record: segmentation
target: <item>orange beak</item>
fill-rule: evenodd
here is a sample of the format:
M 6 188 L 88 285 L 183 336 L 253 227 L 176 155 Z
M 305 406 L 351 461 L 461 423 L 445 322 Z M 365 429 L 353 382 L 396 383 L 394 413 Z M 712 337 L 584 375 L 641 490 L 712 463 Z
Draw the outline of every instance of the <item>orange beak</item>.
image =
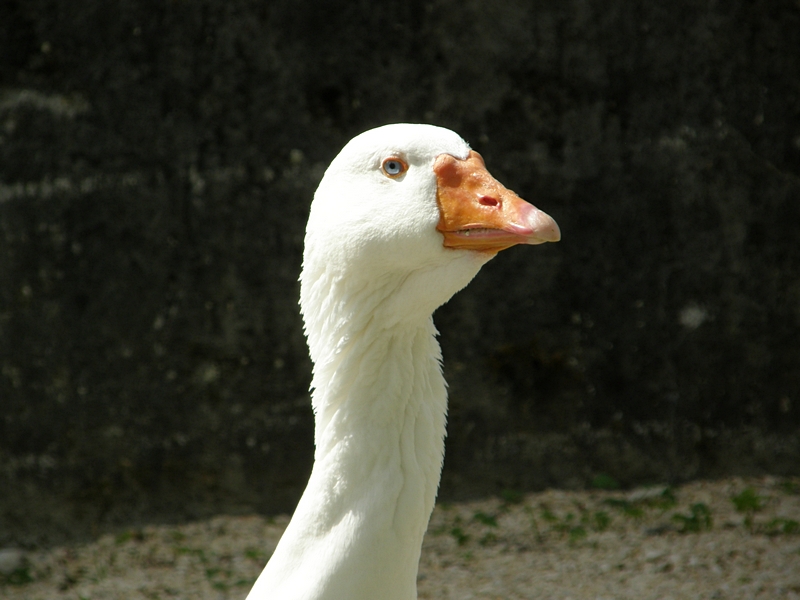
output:
M 496 253 L 517 244 L 537 244 L 560 241 L 560 229 L 551 217 L 525 201 L 512 191 L 506 188 L 489 173 L 481 156 L 476 151 L 471 151 L 464 161 L 447 154 L 438 155 L 433 168 L 437 178 L 437 200 L 440 212 L 440 219 L 436 229 L 444 235 L 444 247 L 466 249 Z

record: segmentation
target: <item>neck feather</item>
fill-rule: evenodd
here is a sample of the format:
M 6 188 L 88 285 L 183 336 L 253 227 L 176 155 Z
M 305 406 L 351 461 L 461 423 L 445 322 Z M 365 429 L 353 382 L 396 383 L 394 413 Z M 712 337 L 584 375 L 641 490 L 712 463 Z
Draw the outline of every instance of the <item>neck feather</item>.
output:
M 365 600 L 369 599 L 406 600 L 416 599 L 416 578 L 422 540 L 435 500 L 443 458 L 447 393 L 440 366 L 440 351 L 430 314 L 391 323 L 381 317 L 387 298 L 398 293 L 387 285 L 383 294 L 375 292 L 382 287 L 374 282 L 367 295 L 349 295 L 351 302 L 330 306 L 318 305 L 312 317 L 304 304 L 306 323 L 315 323 L 315 329 L 306 328 L 314 366 L 313 401 L 316 419 L 316 444 L 315 463 L 309 483 L 290 524 L 269 564 L 251 593 L 252 599 L 260 588 L 266 597 Z M 327 282 L 329 290 L 337 286 L 336 282 Z

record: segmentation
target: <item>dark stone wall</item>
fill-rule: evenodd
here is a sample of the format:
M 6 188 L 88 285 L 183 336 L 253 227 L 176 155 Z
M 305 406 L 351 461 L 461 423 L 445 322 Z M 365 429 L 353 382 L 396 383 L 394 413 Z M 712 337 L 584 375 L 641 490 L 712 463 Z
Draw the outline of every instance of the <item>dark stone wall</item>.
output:
M 800 50 L 800 5 L 790 0 L 711 2 L 668 1 L 404 2 L 198 0 L 102 1 L 5 0 L 0 10 L 0 543 L 50 543 L 145 519 L 183 519 L 223 511 L 290 511 L 305 483 L 312 455 L 312 419 L 307 394 L 310 367 L 296 304 L 304 222 L 313 192 L 328 162 L 350 137 L 373 126 L 395 121 L 429 122 L 453 128 L 472 143 L 499 179 L 555 217 L 563 231 L 562 243 L 505 251 L 437 315 L 452 400 L 442 495 L 451 498 L 516 489 L 585 485 L 600 472 L 627 484 L 739 473 L 800 474 Z

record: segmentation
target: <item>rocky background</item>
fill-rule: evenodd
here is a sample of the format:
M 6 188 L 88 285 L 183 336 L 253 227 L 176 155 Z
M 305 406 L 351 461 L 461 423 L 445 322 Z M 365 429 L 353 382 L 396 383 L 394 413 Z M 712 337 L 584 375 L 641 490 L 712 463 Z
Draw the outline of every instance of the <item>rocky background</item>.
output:
M 328 163 L 350 137 L 373 126 L 396 121 L 428 122 L 455 129 L 483 154 L 493 175 L 556 218 L 563 232 L 562 243 L 505 251 L 437 315 L 451 395 L 448 446 L 441 495 L 450 498 L 613 481 L 626 485 L 732 474 L 800 474 L 800 4 L 795 0 L 687 1 L 556 0 L 492 2 L 440 0 L 393 3 L 292 0 L 7 0 L 0 5 L 0 544 L 56 543 L 138 521 L 177 520 L 213 514 L 290 511 L 303 488 L 312 461 L 312 421 L 307 392 L 311 372 L 296 303 L 304 224 L 313 191 Z

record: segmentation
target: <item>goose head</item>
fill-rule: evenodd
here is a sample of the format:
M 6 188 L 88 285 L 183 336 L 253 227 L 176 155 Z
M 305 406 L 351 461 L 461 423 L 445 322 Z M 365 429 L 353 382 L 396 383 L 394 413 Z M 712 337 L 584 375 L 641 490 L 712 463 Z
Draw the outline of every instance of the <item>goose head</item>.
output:
M 501 250 L 517 244 L 537 244 L 560 239 L 560 231 L 554 220 L 503 186 L 487 170 L 482 158 L 456 133 L 440 127 L 416 124 L 395 124 L 372 129 L 352 139 L 328 167 L 314 197 L 307 226 L 301 289 L 301 305 L 307 322 L 314 305 L 324 312 L 333 308 L 323 300 L 332 293 L 340 300 L 357 295 L 370 314 L 389 323 L 421 316 L 425 318 L 471 280 L 482 266 Z
M 416 582 L 421 543 L 435 499 L 444 451 L 446 392 L 431 313 L 466 284 L 495 253 L 516 244 L 536 244 L 560 239 L 556 222 L 506 188 L 489 174 L 480 156 L 452 131 L 427 125 L 398 124 L 372 129 L 349 142 L 326 170 L 312 203 L 306 233 L 301 286 L 301 305 L 314 372 L 311 386 L 316 425 L 314 467 L 307 487 L 283 538 L 251 593 L 251 599 L 273 598 L 329 600 L 334 598 L 404 600 L 416 598 Z

